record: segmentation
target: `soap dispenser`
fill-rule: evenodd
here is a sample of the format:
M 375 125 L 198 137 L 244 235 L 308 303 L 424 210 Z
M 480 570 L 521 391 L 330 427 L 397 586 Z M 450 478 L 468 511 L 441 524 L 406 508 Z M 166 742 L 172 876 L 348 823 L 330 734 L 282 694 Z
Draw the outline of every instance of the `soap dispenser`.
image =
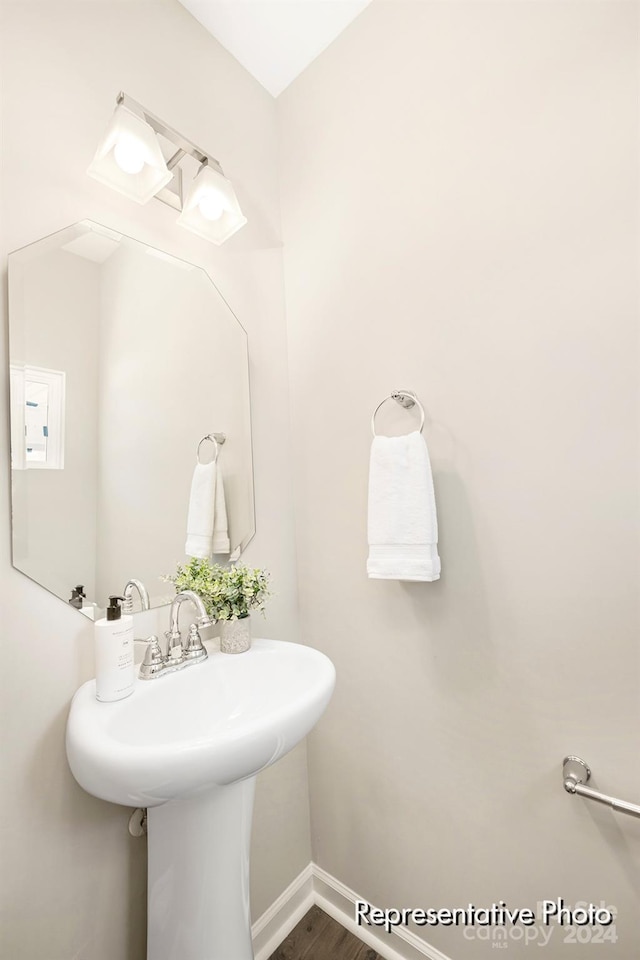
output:
M 107 702 L 123 699 L 133 693 L 134 683 L 134 654 L 133 617 L 129 615 L 122 616 L 121 604 L 125 598 L 111 594 L 105 617 L 95 621 L 95 636 L 96 699 Z

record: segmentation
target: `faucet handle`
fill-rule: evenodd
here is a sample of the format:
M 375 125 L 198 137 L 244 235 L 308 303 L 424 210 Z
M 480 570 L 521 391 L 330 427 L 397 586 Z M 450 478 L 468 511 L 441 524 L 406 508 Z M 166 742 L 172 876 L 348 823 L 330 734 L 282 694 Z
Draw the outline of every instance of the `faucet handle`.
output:
M 161 673 L 165 666 L 163 657 L 158 638 L 155 634 L 149 637 L 149 641 L 142 664 L 139 671 L 139 678 L 145 680 L 152 679 L 160 673 Z
M 187 639 L 185 651 L 185 659 L 190 663 L 198 662 L 207 658 L 208 654 L 203 644 L 197 624 L 192 623 L 189 628 L 189 635 Z

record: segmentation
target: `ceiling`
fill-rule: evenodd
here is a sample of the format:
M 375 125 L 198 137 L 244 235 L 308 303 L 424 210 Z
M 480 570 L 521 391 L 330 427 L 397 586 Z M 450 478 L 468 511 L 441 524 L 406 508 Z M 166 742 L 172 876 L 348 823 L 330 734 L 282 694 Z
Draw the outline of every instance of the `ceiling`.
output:
M 274 96 L 278 96 L 348 25 L 368 4 L 371 0 L 180 0 L 183 6 Z

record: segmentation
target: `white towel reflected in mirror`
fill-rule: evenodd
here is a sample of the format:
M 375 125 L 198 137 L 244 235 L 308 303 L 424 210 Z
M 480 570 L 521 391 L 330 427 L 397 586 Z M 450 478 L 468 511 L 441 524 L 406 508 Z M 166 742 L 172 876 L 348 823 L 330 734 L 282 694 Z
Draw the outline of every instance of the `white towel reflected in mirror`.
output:
M 209 558 L 214 554 L 228 554 L 230 549 L 227 514 L 223 480 L 216 461 L 207 464 L 197 463 L 193 473 L 187 523 L 187 533 L 185 552 L 188 556 L 204 559 Z

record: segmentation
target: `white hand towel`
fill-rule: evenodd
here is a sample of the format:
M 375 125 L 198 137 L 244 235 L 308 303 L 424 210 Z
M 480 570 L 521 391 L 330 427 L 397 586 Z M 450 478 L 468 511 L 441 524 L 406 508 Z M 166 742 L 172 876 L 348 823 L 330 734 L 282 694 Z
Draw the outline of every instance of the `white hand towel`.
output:
M 188 556 L 200 558 L 208 558 L 212 555 L 217 468 L 215 461 L 205 464 L 197 463 L 194 471 L 191 488 L 187 525 L 187 537 L 185 547 L 185 552 Z
M 368 515 L 369 552 L 367 570 L 369 578 L 417 581 L 433 581 L 439 579 L 441 566 L 437 550 L 438 528 L 432 473 L 427 447 L 422 434 L 417 431 L 400 437 L 377 436 L 373 439 L 370 458 Z
M 213 530 L 212 552 L 215 554 L 228 554 L 230 551 L 230 542 L 228 532 L 228 522 L 222 472 L 218 470 L 215 492 L 214 523 Z

